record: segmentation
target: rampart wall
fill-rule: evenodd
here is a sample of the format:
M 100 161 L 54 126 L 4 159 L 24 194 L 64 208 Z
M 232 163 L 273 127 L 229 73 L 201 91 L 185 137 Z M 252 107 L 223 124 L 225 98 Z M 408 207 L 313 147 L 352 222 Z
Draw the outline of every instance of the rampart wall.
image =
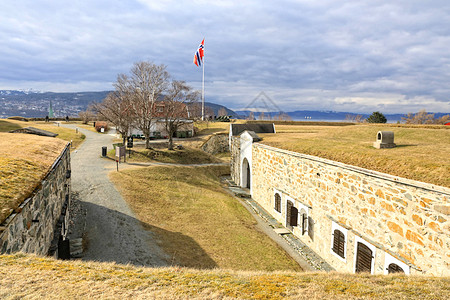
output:
M 70 160 L 70 148 L 68 144 L 55 162 L 39 187 L 0 225 L 0 253 L 10 253 L 19 251 L 44 255 L 55 255 L 60 235 L 67 233 L 67 210 L 70 199 L 70 179 L 71 175 Z
M 213 155 L 218 153 L 227 152 L 229 151 L 229 138 L 228 133 L 217 133 L 212 135 L 202 144 L 201 149 L 204 151 Z
M 361 244 L 372 253 L 370 273 L 375 274 L 386 274 L 391 266 L 399 266 L 406 274 L 431 274 L 441 276 L 450 276 L 450 189 L 397 177 L 303 154 L 287 151 L 254 142 L 252 148 L 251 169 L 251 194 L 256 201 L 311 248 L 339 271 L 354 272 L 362 257 Z M 239 181 L 241 171 L 237 159 L 232 159 L 232 175 L 235 181 Z M 340 234 L 343 242 L 341 252 L 334 250 L 335 233 Z M 298 212 L 298 224 L 294 226 L 289 225 L 292 220 L 289 215 L 293 211 Z M 232 148 L 232 154 L 239 151 L 238 147 Z

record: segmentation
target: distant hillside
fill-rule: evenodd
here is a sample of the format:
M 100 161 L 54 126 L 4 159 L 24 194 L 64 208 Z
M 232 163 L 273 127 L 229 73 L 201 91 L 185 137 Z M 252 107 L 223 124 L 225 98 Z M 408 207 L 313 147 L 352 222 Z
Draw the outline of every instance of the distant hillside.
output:
M 233 118 L 237 118 L 238 116 L 238 114 L 234 111 L 222 105 L 217 104 L 209 102 L 205 102 L 205 107 L 209 107 L 214 111 L 214 115 L 218 115 L 220 109 L 224 107 L 227 112 L 227 115 L 229 115 L 233 117 Z
M 51 103 L 56 117 L 73 116 L 77 116 L 79 111 L 85 110 L 90 103 L 102 101 L 110 91 L 92 92 L 62 93 L 27 91 L 7 90 L 0 90 L 0 118 L 4 118 L 12 116 L 35 117 L 45 117 L 48 113 L 49 104 Z
M 319 111 L 303 110 L 301 111 L 286 112 L 293 120 L 302 121 L 302 120 L 315 121 L 345 121 L 348 115 L 352 116 L 362 115 L 362 119 L 367 119 L 371 114 L 363 114 L 348 112 L 324 111 Z M 406 117 L 406 114 L 384 114 L 387 119 L 387 123 L 395 123 L 398 121 L 402 122 L 402 117 Z M 243 117 L 241 118 L 245 118 L 249 116 L 250 111 L 237 111 L 235 112 Z M 273 117 L 279 114 L 279 112 L 264 112 L 264 116 L 269 116 Z M 442 116 L 450 114 L 450 113 L 434 113 L 436 118 L 442 117 Z M 257 120 L 259 116 L 259 112 L 255 112 L 254 115 Z
M 100 102 L 112 91 L 90 92 L 64 93 L 29 91 L 7 90 L 0 90 L 0 118 L 4 118 L 12 116 L 33 117 L 45 117 L 48 113 L 49 104 L 51 100 L 54 112 L 57 117 L 73 116 L 77 116 L 80 111 L 86 110 L 89 104 L 96 102 Z M 225 108 L 228 114 L 235 118 L 239 117 L 235 112 L 222 105 L 209 102 L 205 102 L 205 107 L 213 110 L 214 115 L 218 115 L 219 109 Z M 196 104 L 201 105 L 200 102 Z

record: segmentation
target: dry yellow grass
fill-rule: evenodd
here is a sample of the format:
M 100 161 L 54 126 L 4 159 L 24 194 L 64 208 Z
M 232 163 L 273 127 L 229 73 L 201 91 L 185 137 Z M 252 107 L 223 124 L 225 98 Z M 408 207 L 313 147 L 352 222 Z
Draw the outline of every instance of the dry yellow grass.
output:
M 70 142 L 71 140 L 74 148 L 78 147 L 84 140 L 85 136 L 79 132 L 76 134 L 76 130 L 57 126 L 53 123 L 47 123 L 43 121 L 30 122 L 25 122 L 21 121 L 6 119 L 8 120 L 0 120 L 0 132 L 7 132 L 11 130 L 16 129 L 27 127 L 33 127 L 44 130 L 59 134 L 58 135 L 57 138 Z
M 450 187 L 450 157 L 449 153 L 450 145 L 450 131 L 448 126 L 411 126 L 385 125 L 360 125 L 341 127 L 313 126 L 302 126 L 282 125 L 276 126 L 277 134 L 261 134 L 264 144 L 292 151 L 321 157 L 340 162 L 386 173 L 393 175 L 443 186 Z M 376 139 L 376 135 L 379 130 L 386 131 L 394 131 L 397 148 L 389 149 L 376 149 L 371 146 Z
M 195 123 L 195 125 L 198 129 L 198 135 L 210 135 L 214 133 L 221 132 L 229 132 L 230 122 L 204 122 L 200 121 Z
M 450 299 L 450 279 L 399 275 L 379 276 L 330 273 L 264 272 L 241 272 L 225 270 L 197 270 L 177 267 L 167 268 L 145 268 L 104 263 L 73 261 L 62 261 L 22 254 L 0 256 L 0 299 L 15 299 L 23 298 L 40 299 L 79 299 L 97 298 L 106 299 L 123 299 L 127 298 L 140 299 L 156 298 L 165 299 L 424 299 Z
M 0 223 L 22 202 L 26 199 L 39 184 L 48 172 L 52 164 L 62 151 L 67 143 L 60 139 L 39 136 L 27 134 L 22 134 L 0 133 Z
M 256 221 L 238 200 L 229 195 L 220 185 L 218 175 L 229 173 L 229 166 L 221 167 L 155 167 L 134 169 L 111 173 L 112 180 L 138 217 L 146 228 L 155 233 L 162 242 L 162 248 L 174 258 L 174 263 L 181 266 L 200 268 L 226 268 L 238 270 L 300 270 L 299 266 L 282 249 L 263 233 L 255 230 Z
M 80 128 L 86 129 L 93 132 L 99 133 L 95 128 L 93 125 L 93 122 L 89 122 L 88 124 L 85 124 L 80 121 L 72 121 L 68 123 L 70 124 L 74 124 L 78 126 Z
M 160 148 L 154 145 L 156 144 L 152 144 L 152 149 L 147 149 L 143 146 L 138 146 L 133 148 L 130 157 L 128 149 L 126 158 L 127 162 L 157 162 L 181 164 L 192 164 L 215 163 L 219 163 L 223 162 L 221 159 L 195 148 L 185 147 L 181 150 L 168 150 L 165 142 Z M 113 149 L 108 152 L 108 156 L 115 159 L 115 150 Z

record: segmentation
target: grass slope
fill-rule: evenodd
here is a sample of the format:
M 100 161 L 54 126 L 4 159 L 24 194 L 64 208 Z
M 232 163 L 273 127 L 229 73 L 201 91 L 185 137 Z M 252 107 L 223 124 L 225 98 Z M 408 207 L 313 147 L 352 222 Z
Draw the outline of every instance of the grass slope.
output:
M 0 133 L 0 223 L 31 194 L 48 172 L 55 159 L 60 155 L 66 144 L 64 140 L 27 134 L 20 134 Z
M 276 127 L 277 134 L 264 134 L 262 143 L 272 146 L 292 151 L 321 157 L 406 178 L 430 183 L 443 186 L 450 187 L 450 162 L 448 150 L 450 146 L 450 130 L 444 126 L 406 126 L 384 125 L 360 125 L 341 127 L 311 126 L 298 126 L 280 125 Z M 376 149 L 372 147 L 378 131 L 394 131 L 397 148 L 389 149 Z
M 238 200 L 226 193 L 220 185 L 218 175 L 229 173 L 229 167 L 154 167 L 134 169 L 111 173 L 111 177 L 121 193 L 147 229 L 155 233 L 161 241 L 163 249 L 173 257 L 175 265 L 198 268 L 226 268 L 238 270 L 300 270 L 299 266 L 277 245 L 263 233 L 255 230 L 256 222 L 247 210 L 240 204 Z
M 0 256 L 0 298 L 5 299 L 31 298 L 62 299 L 112 298 L 117 299 L 129 298 L 194 299 L 359 299 L 450 299 L 450 278 L 419 277 L 400 275 L 379 276 L 330 273 L 263 272 L 241 272 L 225 270 L 198 270 L 175 267 L 169 268 L 146 268 L 94 262 L 62 261 L 22 254 Z
M 54 161 L 59 155 L 67 142 L 73 141 L 73 147 L 77 147 L 84 140 L 85 136 L 79 133 L 74 130 L 56 126 L 52 123 L 38 122 L 27 122 L 8 119 L 0 121 L 0 223 L 22 202 L 23 202 L 40 183 Z M 42 137 L 30 134 L 13 134 L 7 133 L 8 131 L 22 128 L 30 126 L 59 134 L 57 138 Z
M 8 120 L 0 120 L 0 132 L 9 132 L 7 131 L 28 127 L 33 127 L 44 130 L 59 134 L 58 135 L 57 138 L 70 142 L 71 140 L 74 148 L 78 147 L 82 143 L 85 138 L 85 136 L 79 132 L 76 134 L 76 130 L 67 128 L 59 127 L 52 123 L 47 123 L 43 121 L 29 122 L 18 121 L 16 120 L 6 119 Z
M 222 160 L 199 149 L 187 147 L 181 150 L 167 150 L 167 147 L 164 142 L 164 146 L 160 147 L 156 147 L 152 144 L 153 149 L 146 149 L 142 147 L 135 147 L 132 149 L 131 158 L 129 155 L 129 150 L 127 150 L 126 162 L 160 162 L 164 163 L 187 164 L 219 163 L 223 162 Z M 113 149 L 108 152 L 108 157 L 115 159 L 115 150 Z

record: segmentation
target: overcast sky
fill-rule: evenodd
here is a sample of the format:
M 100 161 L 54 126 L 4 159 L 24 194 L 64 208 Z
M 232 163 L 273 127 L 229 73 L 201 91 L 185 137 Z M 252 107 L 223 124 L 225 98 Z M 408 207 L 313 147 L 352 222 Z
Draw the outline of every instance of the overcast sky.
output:
M 434 112 L 450 112 L 450 1 L 395 0 L 387 1 L 368 0 L 344 1 L 308 0 L 277 1 L 131 0 L 17 0 L 0 2 L 0 89 L 34 89 L 46 91 L 91 91 L 110 90 L 118 73 L 127 73 L 134 62 L 145 60 L 167 65 L 169 71 L 175 79 L 184 80 L 197 89 L 201 89 L 202 69 L 192 64 L 193 56 L 201 40 L 205 37 L 205 66 L 206 100 L 225 105 L 233 109 L 245 108 L 263 90 L 283 111 L 304 110 L 326 110 L 360 112 L 366 113 L 378 110 L 384 113 L 416 112 L 421 109 Z

